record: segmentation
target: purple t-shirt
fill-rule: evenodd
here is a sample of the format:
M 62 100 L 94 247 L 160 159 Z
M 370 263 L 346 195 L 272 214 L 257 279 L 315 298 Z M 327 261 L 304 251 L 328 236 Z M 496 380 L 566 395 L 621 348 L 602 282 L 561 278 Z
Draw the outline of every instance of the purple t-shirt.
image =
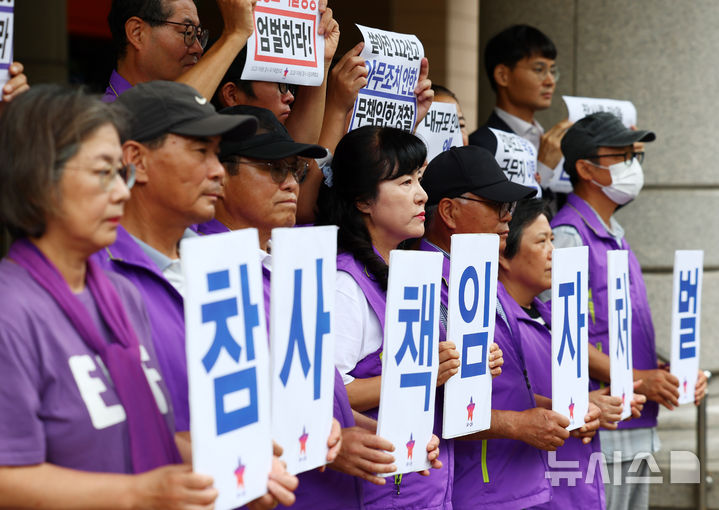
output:
M 3 298 L 0 314 L 0 465 L 20 466 L 47 462 L 60 466 L 87 471 L 118 473 L 133 473 L 126 416 L 100 358 L 84 342 L 54 299 L 32 279 L 26 270 L 5 258 L 0 263 L 0 294 Z M 125 306 L 127 314 L 140 342 L 143 367 L 156 401 L 170 428 L 174 432 L 169 395 L 160 374 L 150 336 L 149 321 L 140 296 L 132 284 L 119 275 L 107 274 Z M 104 336 L 109 334 L 88 289 L 77 295 Z

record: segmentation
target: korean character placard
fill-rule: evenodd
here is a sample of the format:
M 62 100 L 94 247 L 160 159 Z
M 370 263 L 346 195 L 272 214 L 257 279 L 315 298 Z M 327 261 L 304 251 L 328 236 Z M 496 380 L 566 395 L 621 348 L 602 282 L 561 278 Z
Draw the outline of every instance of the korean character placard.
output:
M 434 157 L 454 146 L 463 146 L 462 138 L 456 104 L 450 103 L 435 102 L 432 103 L 427 114 L 423 120 L 417 127 L 416 135 L 422 139 L 427 147 L 427 162 L 431 161 Z
M 696 384 L 699 367 L 701 307 L 701 296 L 703 276 L 703 250 L 676 250 L 675 255 L 673 281 L 671 339 L 672 337 L 671 373 L 679 379 L 679 404 L 694 402 L 694 391 Z
M 317 0 L 259 0 L 255 8 L 254 15 L 255 28 L 247 43 L 247 57 L 241 78 L 245 80 L 256 80 L 315 86 L 321 85 L 324 77 L 324 37 L 317 33 L 321 17 Z
M 397 33 L 356 25 L 363 35 L 365 44 L 360 56 L 364 59 L 368 71 L 367 85 L 360 90 L 353 109 L 349 130 L 366 125 L 389 126 L 411 131 L 414 127 L 416 116 L 416 101 L 414 90 L 418 82 L 421 61 L 424 56 L 423 47 L 417 36 Z
M 499 237 L 495 234 L 454 234 L 451 239 L 451 259 L 448 298 L 448 323 L 447 340 L 454 342 L 460 354 L 460 372 L 445 382 L 442 437 L 449 438 L 461 436 L 490 428 L 491 418 L 491 397 L 492 379 L 488 364 L 488 354 L 494 335 L 497 288 Z
M 628 252 L 624 250 L 612 250 L 607 252 L 608 318 L 609 329 L 610 385 L 611 395 L 622 399 L 623 408 L 621 418 L 625 419 L 631 415 L 631 402 L 633 398 L 632 324 L 632 312 L 630 290 L 630 281 L 628 265 Z
M 0 0 L 0 100 L 2 97 L 2 92 L 1 90 L 9 79 L 9 68 L 13 60 L 13 46 L 14 24 L 14 6 L 15 0 Z
M 270 328 L 272 367 L 272 436 L 283 448 L 283 458 L 290 473 L 297 474 L 326 464 L 327 444 L 333 415 L 334 381 L 334 340 L 332 322 L 335 294 L 337 226 L 286 228 L 274 229 L 272 233 L 272 272 L 271 283 Z
M 489 128 L 496 137 L 497 143 L 495 154 L 495 159 L 504 172 L 509 181 L 537 189 L 537 193 L 536 198 L 541 198 L 542 194 L 542 189 L 536 179 L 537 167 L 537 152 L 534 146 L 527 139 L 511 133 L 492 128 Z
M 394 453 L 397 471 L 383 476 L 417 471 L 430 468 L 426 456 L 426 447 L 432 435 L 435 406 L 436 380 L 438 368 L 439 310 L 443 254 L 436 252 L 393 250 L 390 255 L 384 338 L 382 358 L 382 372 L 377 434 L 389 440 L 395 447 Z
M 582 247 L 554 249 L 552 260 L 552 307 L 551 311 L 552 373 L 552 410 L 569 417 L 570 423 L 567 429 L 571 431 L 584 425 L 584 418 L 588 410 L 588 247 Z
M 272 455 L 272 440 L 270 432 L 270 366 L 265 319 L 259 247 L 256 228 L 182 240 L 181 249 L 186 286 L 185 312 L 186 326 L 186 349 L 188 368 L 193 460 L 194 471 L 213 476 L 219 495 L 215 505 L 219 509 L 233 509 L 266 493 Z
M 568 118 L 571 122 L 575 122 L 588 115 L 599 112 L 607 112 L 611 113 L 620 119 L 626 128 L 637 125 L 637 111 L 635 106 L 631 101 L 602 98 L 597 98 L 562 96 L 568 111 Z

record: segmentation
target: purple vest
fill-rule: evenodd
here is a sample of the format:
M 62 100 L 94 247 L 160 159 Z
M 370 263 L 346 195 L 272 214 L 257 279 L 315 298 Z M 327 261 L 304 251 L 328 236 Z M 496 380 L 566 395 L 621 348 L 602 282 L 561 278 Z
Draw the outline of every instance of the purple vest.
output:
M 173 286 L 168 282 L 157 266 L 144 252 L 123 227 L 119 225 L 115 243 L 91 256 L 106 270 L 121 274 L 135 284 L 145 303 L 150 321 L 152 337 L 160 368 L 170 393 L 175 415 L 176 431 L 189 431 L 189 412 L 187 370 L 185 348 L 185 328 L 183 299 Z
M 574 194 L 570 194 L 565 205 L 557 214 L 551 222 L 553 228 L 562 225 L 569 225 L 577 230 L 585 245 L 589 246 L 589 342 L 605 353 L 609 352 L 608 337 L 607 255 L 607 251 L 618 249 L 616 242 L 605 229 L 591 207 L 583 200 Z M 655 345 L 655 336 L 645 284 L 642 275 L 641 266 L 626 240 L 622 239 L 622 249 L 628 250 L 628 259 L 632 308 L 632 347 L 633 365 L 635 369 L 657 369 L 657 361 Z M 640 418 L 620 422 L 618 426 L 625 429 L 652 427 L 657 426 L 658 403 L 647 400 Z M 590 380 L 590 389 L 596 389 L 600 386 L 597 381 Z
M 452 510 L 453 452 L 453 441 L 440 439 L 440 454 L 439 459 L 444 464 L 441 470 L 431 470 L 430 477 L 424 477 L 415 472 L 402 475 L 399 485 L 390 478 L 384 486 L 378 486 L 365 481 L 363 484 L 365 509 L 374 510 L 402 508 L 412 510 Z M 337 270 L 349 273 L 361 288 L 370 306 L 378 318 L 383 329 L 385 320 L 386 294 L 375 281 L 370 278 L 365 269 L 350 253 L 340 253 L 337 258 Z M 356 378 L 367 378 L 381 375 L 382 366 L 381 361 L 382 345 L 377 351 L 360 361 L 349 374 Z M 437 398 L 435 404 L 435 418 L 434 433 L 441 437 L 442 408 L 441 398 Z M 378 407 L 363 413 L 377 420 Z
M 479 441 L 454 440 L 454 483 L 452 501 L 454 510 L 467 510 L 479 508 L 499 509 L 523 508 L 548 501 L 552 492 L 544 476 L 546 465 L 540 451 L 520 441 L 505 439 L 492 439 Z M 522 411 L 536 406 L 533 395 L 526 381 L 524 363 L 521 353 L 521 346 L 515 347 L 515 342 L 504 320 L 497 314 L 494 340 L 503 351 L 504 364 L 502 374 L 493 380 L 492 407 L 496 409 Z M 443 263 L 442 305 L 448 306 L 448 287 L 450 264 L 449 258 L 445 257 Z M 419 249 L 429 251 L 437 250 L 423 240 Z M 519 486 L 515 480 L 523 480 Z M 498 283 L 498 292 L 503 287 Z
M 578 470 L 582 475 L 576 482 L 576 486 L 570 486 L 566 478 L 558 478 L 560 485 L 552 487 L 552 500 L 546 504 L 540 505 L 536 508 L 556 509 L 575 508 L 605 508 L 604 489 L 600 468 L 596 465 L 592 483 L 585 483 L 591 454 L 602 451 L 597 433 L 590 444 L 584 445 L 579 438 L 569 437 L 563 446 L 556 451 L 556 461 L 568 461 L 579 462 Z M 546 327 L 529 317 L 523 309 L 512 299 L 504 309 L 506 314 L 512 314 L 516 319 L 524 353 L 530 382 L 535 392 L 549 398 L 552 396 L 551 381 L 551 333 Z M 536 298 L 534 304 L 547 324 L 551 324 L 551 311 Z M 566 472 L 565 468 L 549 467 L 549 471 Z
M 132 85 L 115 70 L 113 70 L 109 82 L 109 84 L 104 94 L 101 98 L 102 102 L 109 103 L 114 102 L 120 94 L 132 87 Z

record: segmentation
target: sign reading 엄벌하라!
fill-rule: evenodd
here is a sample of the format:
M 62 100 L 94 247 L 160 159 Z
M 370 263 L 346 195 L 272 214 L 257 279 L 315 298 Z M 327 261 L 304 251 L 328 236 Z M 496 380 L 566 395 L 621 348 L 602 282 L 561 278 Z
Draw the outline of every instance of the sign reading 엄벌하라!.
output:
M 2 89 L 9 78 L 9 68 L 13 60 L 14 13 L 14 6 L 15 0 L 0 0 L 0 99 L 2 99 Z
M 621 419 L 631 417 L 631 402 L 633 398 L 632 320 L 632 314 L 630 290 L 630 278 L 628 264 L 628 250 L 612 250 L 607 252 L 607 285 L 609 337 L 610 375 L 610 391 L 612 396 L 621 398 L 623 407 Z
M 364 59 L 368 72 L 366 86 L 360 89 L 353 108 L 349 131 L 365 125 L 387 126 L 394 127 L 408 131 L 413 131 L 416 120 L 416 99 L 414 92 L 418 82 L 420 68 L 424 52 L 423 46 L 416 36 L 388 31 L 357 25 L 364 38 L 364 46 L 360 55 Z
M 257 229 L 245 229 L 232 232 L 186 239 L 181 242 L 182 264 L 185 280 L 185 294 L 186 346 L 193 459 L 193 467 L 196 472 L 212 476 L 219 494 L 214 506 L 220 510 L 236 508 L 266 493 L 272 458 L 272 438 L 270 432 L 270 366 L 264 308 L 262 279 Z
M 320 86 L 324 78 L 324 36 L 317 33 L 321 17 L 319 13 L 319 4 L 317 0 L 262 0 L 257 3 L 254 13 L 254 30 L 247 42 L 247 57 L 241 78 L 246 80 L 268 81 L 301 85 Z

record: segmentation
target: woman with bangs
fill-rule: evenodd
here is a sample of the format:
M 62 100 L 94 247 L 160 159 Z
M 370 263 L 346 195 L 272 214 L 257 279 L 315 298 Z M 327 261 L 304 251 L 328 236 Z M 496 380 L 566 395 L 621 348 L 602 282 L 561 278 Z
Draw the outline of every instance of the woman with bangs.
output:
M 426 157 L 426 147 L 416 136 L 402 130 L 386 127 L 366 126 L 347 133 L 337 146 L 332 163 L 332 174 L 320 192 L 318 224 L 338 224 L 338 246 L 335 330 L 335 363 L 343 378 L 352 408 L 365 416 L 356 423 L 374 434 L 380 397 L 381 375 L 381 359 L 388 273 L 389 254 L 405 240 L 422 237 L 424 230 L 426 194 L 420 184 L 422 166 Z M 364 484 L 364 505 L 369 510 L 390 508 L 427 509 L 451 509 L 452 467 L 452 443 L 434 437 L 426 449 L 433 468 L 446 467 L 438 471 L 408 474 L 394 477 L 394 484 L 376 476 Z M 456 368 L 456 351 L 448 350 L 440 358 L 439 378 L 446 380 L 448 372 Z M 441 425 L 441 408 L 435 414 L 435 435 Z

